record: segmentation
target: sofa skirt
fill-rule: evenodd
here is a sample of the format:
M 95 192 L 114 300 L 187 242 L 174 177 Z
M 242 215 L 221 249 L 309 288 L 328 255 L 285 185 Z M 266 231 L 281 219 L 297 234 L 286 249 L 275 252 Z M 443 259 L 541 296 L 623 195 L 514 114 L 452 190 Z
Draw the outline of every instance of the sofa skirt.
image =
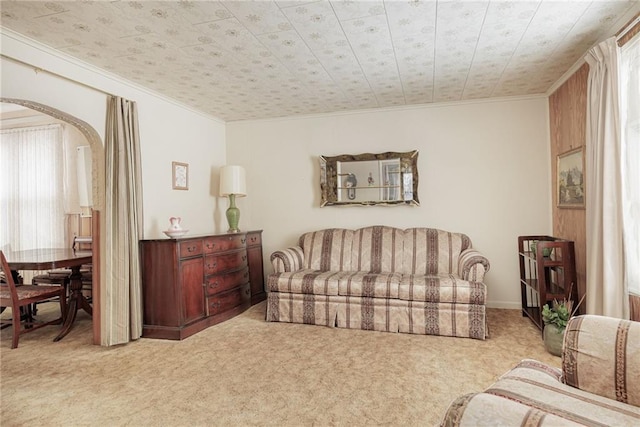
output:
M 400 322 L 400 332 L 416 334 L 464 337 L 484 340 L 488 335 L 486 319 L 486 307 L 482 305 L 447 303 L 433 303 L 413 301 L 404 301 L 407 305 L 407 322 Z
M 330 300 L 333 296 L 322 295 L 269 292 L 267 300 L 267 309 L 266 320 L 274 322 L 285 322 L 327 326 L 334 327 L 336 321 L 337 303 Z
M 442 303 L 431 303 L 380 298 L 339 296 L 268 292 L 266 320 L 272 322 L 283 322 L 307 324 L 354 329 L 409 333 L 414 334 L 464 337 L 485 340 L 487 333 L 485 305 Z

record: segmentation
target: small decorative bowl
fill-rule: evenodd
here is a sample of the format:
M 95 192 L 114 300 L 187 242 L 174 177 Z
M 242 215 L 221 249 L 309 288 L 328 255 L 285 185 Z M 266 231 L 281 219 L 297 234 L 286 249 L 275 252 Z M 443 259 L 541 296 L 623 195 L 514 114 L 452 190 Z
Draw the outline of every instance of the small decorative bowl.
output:
M 189 230 L 184 229 L 181 229 L 177 230 L 167 230 L 162 232 L 171 238 L 177 238 L 181 237 L 186 234 Z

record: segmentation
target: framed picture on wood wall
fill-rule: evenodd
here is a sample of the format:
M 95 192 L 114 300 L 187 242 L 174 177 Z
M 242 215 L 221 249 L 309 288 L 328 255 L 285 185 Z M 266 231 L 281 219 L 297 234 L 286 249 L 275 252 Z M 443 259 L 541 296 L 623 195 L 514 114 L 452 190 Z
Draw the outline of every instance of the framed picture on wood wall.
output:
M 584 155 L 584 149 L 581 147 L 561 154 L 557 156 L 557 206 L 560 208 L 585 208 Z

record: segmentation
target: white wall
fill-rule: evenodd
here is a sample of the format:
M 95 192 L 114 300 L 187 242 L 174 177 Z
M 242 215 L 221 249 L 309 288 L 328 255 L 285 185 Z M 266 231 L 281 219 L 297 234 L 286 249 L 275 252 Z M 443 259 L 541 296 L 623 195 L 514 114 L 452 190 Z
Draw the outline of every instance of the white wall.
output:
M 378 224 L 400 227 L 424 226 L 466 233 L 491 262 L 491 270 L 486 277 L 490 306 L 516 308 L 520 306 L 517 236 L 525 234 L 548 234 L 552 231 L 550 198 L 551 192 L 548 113 L 546 97 L 451 104 L 381 111 L 259 121 L 227 123 L 227 146 L 229 163 L 245 165 L 247 172 L 247 197 L 239 200 L 241 229 L 263 229 L 265 262 L 274 250 L 295 244 L 300 234 L 311 230 L 330 227 L 354 228 Z M 320 209 L 319 163 L 318 156 L 393 151 L 408 151 L 418 149 L 420 207 L 398 206 L 328 206 Z M 271 272 L 271 265 L 266 264 L 266 273 Z
M 53 51 L 45 46 L 24 38 L 6 29 L 1 29 L 1 96 L 38 102 L 65 112 L 85 121 L 96 130 L 104 142 L 107 95 L 102 91 L 136 101 L 138 106 L 142 161 L 144 238 L 166 237 L 161 232 L 169 227 L 168 217 L 181 215 L 183 227 L 190 229 L 190 234 L 220 232 L 227 229 L 220 219 L 218 193 L 211 188 L 217 181 L 217 169 L 226 163 L 225 128 L 224 123 L 105 73 L 98 69 Z M 189 191 L 172 190 L 171 161 L 189 163 Z

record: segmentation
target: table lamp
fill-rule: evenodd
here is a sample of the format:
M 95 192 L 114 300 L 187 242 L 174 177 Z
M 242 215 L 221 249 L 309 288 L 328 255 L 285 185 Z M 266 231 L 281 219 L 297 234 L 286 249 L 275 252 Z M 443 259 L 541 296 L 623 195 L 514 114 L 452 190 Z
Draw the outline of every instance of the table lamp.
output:
M 220 171 L 220 196 L 227 196 L 229 199 L 229 206 L 226 211 L 226 215 L 229 227 L 228 232 L 233 233 L 240 231 L 238 227 L 240 212 L 235 203 L 235 196 L 242 197 L 246 196 L 246 186 L 245 171 L 242 166 L 228 165 L 222 167 Z

